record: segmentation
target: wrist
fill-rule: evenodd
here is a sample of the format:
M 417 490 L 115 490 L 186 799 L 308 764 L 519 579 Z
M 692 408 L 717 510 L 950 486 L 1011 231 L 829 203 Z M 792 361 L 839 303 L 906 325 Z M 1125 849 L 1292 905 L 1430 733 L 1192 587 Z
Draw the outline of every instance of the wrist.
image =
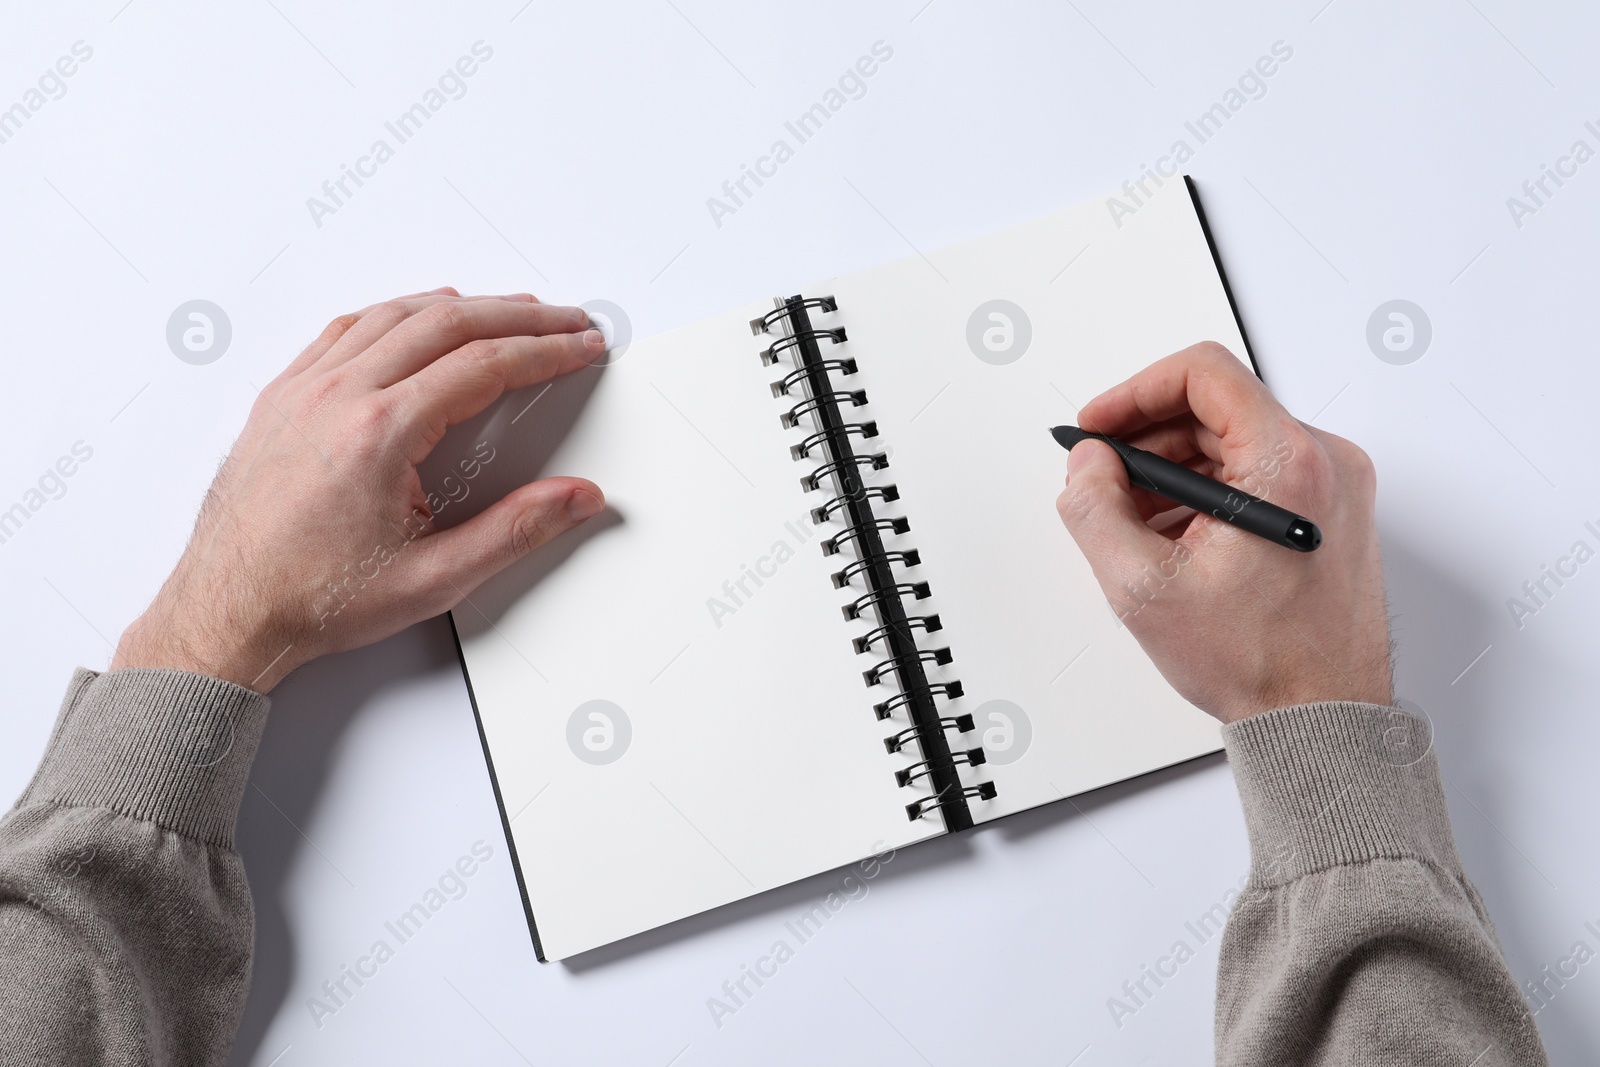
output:
M 176 619 L 158 603 L 128 627 L 120 638 L 111 664 L 112 670 L 141 667 L 183 670 L 220 679 L 266 694 L 298 665 L 291 642 L 273 638 L 267 628 L 194 618 Z
M 1381 676 L 1358 681 L 1344 677 L 1326 680 L 1323 684 L 1311 684 L 1266 691 L 1222 709 L 1216 716 L 1224 724 L 1230 724 L 1278 709 L 1316 704 L 1342 704 L 1390 707 L 1395 705 L 1391 675 L 1386 672 Z

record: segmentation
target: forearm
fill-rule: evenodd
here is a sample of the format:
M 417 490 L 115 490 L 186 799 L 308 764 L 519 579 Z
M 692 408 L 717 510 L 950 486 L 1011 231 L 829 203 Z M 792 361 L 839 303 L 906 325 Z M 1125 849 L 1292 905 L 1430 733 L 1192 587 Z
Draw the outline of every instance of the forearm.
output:
M 177 671 L 141 670 L 75 674 L 40 768 L 13 810 L 0 821 L 0 1063 L 225 1063 L 241 1016 L 249 977 L 253 914 L 243 868 L 233 848 L 234 824 L 269 703 L 265 697 L 217 679 Z
M 1225 727 L 1225 742 L 1244 805 L 1253 855 L 1250 883 L 1229 921 L 1219 959 L 1216 1038 L 1219 1067 L 1295 1064 L 1546 1064 L 1532 1016 L 1508 970 L 1483 903 L 1460 866 L 1426 722 L 1394 709 L 1346 702 L 1282 708 Z

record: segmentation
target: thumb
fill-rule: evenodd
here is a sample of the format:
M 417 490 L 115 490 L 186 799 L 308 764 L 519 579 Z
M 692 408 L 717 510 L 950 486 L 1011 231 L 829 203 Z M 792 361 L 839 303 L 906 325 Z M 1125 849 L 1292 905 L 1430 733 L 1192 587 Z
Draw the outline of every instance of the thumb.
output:
M 1122 458 L 1106 443 L 1089 438 L 1073 447 L 1068 456 L 1069 483 L 1056 502 L 1061 520 L 1089 562 L 1107 597 L 1115 604 L 1125 593 L 1129 577 L 1160 561 L 1164 549 L 1170 552 L 1171 542 L 1145 524 L 1135 500 Z
M 446 581 L 452 605 L 490 577 L 565 532 L 599 514 L 605 508 L 603 493 L 594 483 L 579 478 L 558 477 L 539 480 L 520 487 L 466 522 L 424 540 L 426 572 Z

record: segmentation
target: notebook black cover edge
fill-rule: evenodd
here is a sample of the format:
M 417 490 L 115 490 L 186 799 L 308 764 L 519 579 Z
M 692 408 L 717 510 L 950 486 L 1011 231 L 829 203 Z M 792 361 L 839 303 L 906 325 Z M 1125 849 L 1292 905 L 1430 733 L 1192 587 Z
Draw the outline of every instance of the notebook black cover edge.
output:
M 1264 380 L 1235 298 L 1234 293 L 1225 270 L 1193 177 L 1186 173 L 1183 177 L 1193 207 L 1236 325 L 1245 348 L 1245 354 L 1256 376 Z
M 518 891 L 526 915 L 528 928 L 537 959 L 542 963 L 547 961 L 522 871 L 508 815 L 504 803 L 489 743 L 465 658 L 453 611 L 447 614 L 463 680 L 466 686 L 496 806 L 500 819 L 516 881 Z

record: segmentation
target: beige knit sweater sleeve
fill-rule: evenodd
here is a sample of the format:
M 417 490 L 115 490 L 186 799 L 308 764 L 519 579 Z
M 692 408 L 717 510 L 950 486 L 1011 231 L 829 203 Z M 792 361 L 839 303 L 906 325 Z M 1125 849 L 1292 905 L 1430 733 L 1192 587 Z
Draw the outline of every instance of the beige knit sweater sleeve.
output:
M 1321 703 L 1274 710 L 1224 727 L 1224 740 L 1245 812 L 1253 863 L 1249 882 L 1227 925 L 1220 952 L 1215 1026 L 1218 1067 L 1286 1067 L 1290 1065 L 1489 1067 L 1547 1064 L 1530 1011 L 1507 967 L 1483 902 L 1461 868 L 1427 722 L 1400 709 L 1353 703 Z
M 233 846 L 235 823 L 270 702 L 262 695 L 217 679 L 175 670 L 135 669 L 98 673 L 80 669 L 73 678 L 42 761 L 22 797 L 0 823 L 0 1065 L 225 1065 L 243 1012 L 249 979 L 254 917 L 243 865 Z

